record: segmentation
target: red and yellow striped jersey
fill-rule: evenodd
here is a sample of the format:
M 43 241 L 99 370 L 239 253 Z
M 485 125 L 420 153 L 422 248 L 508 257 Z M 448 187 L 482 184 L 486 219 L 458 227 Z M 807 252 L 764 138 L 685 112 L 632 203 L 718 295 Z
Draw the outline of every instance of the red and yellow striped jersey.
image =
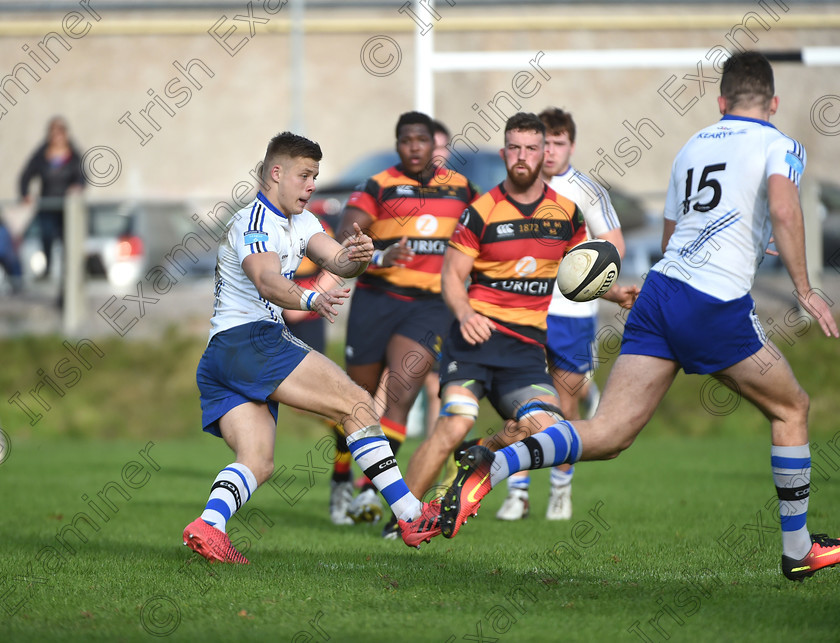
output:
M 559 195 L 546 184 L 542 198 L 533 204 L 520 204 L 508 197 L 501 184 L 479 198 L 465 210 L 449 243 L 454 248 L 474 258 L 471 282 L 468 291 L 471 306 L 478 312 L 494 321 L 498 329 L 528 341 L 545 342 L 546 318 L 560 261 L 568 249 L 585 240 L 585 226 L 581 211 L 573 202 Z
M 463 176 L 451 170 L 441 168 L 424 184 L 404 174 L 401 165 L 396 165 L 370 178 L 362 190 L 358 190 L 350 196 L 346 207 L 356 207 L 374 218 L 369 230 L 376 249 L 382 250 L 406 236 L 410 247 L 415 253 L 414 258 L 404 266 L 380 267 L 372 265 L 357 279 L 360 287 L 376 287 L 397 295 L 414 298 L 440 294 L 440 274 L 444 255 L 448 241 L 465 207 L 477 197 L 478 189 Z

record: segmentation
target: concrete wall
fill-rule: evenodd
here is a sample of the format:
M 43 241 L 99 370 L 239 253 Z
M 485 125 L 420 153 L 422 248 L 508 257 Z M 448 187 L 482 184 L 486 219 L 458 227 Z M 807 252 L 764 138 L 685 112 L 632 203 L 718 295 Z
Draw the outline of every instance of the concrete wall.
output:
M 320 142 L 325 154 L 320 178 L 326 181 L 364 152 L 393 145 L 393 127 L 399 113 L 413 108 L 414 26 L 411 17 L 394 10 L 309 12 L 302 86 L 290 88 L 288 7 L 271 16 L 260 2 L 254 2 L 254 16 L 265 21 L 250 38 L 248 22 L 232 18 L 246 13 L 245 5 L 223 12 L 195 11 L 185 14 L 105 11 L 92 0 L 77 7 L 77 16 L 64 11 L 47 14 L 0 14 L 0 77 L 15 73 L 27 92 L 10 82 L 0 85 L 0 165 L 0 200 L 14 199 L 19 168 L 42 138 L 48 117 L 59 112 L 69 119 L 74 140 L 82 149 L 96 148 L 89 158 L 105 185 L 90 190 L 91 196 L 203 197 L 226 198 L 261 157 L 268 138 L 291 124 L 290 92 L 302 92 L 306 109 L 304 134 Z M 601 178 L 636 193 L 663 192 L 673 156 L 691 133 L 718 118 L 715 84 L 705 85 L 702 97 L 697 83 L 681 77 L 698 72 L 693 65 L 651 70 L 575 71 L 546 70 L 549 78 L 538 75 L 517 94 L 511 84 L 515 71 L 438 74 L 434 112 L 457 134 L 473 122 L 481 126 L 496 149 L 502 138 L 475 110 L 495 101 L 503 111 L 514 111 L 500 91 L 516 98 L 522 110 L 537 111 L 551 104 L 571 110 L 579 127 L 575 166 L 586 172 L 609 155 L 617 170 L 602 163 Z M 709 50 L 716 46 L 735 49 L 727 35 L 751 11 L 763 20 L 748 23 L 756 42 L 737 29 L 734 37 L 743 45 L 767 51 L 838 44 L 838 6 L 766 1 L 733 5 L 598 6 L 531 9 L 525 6 L 490 11 L 462 8 L 438 1 L 439 21 L 428 17 L 438 50 L 524 50 L 521 69 L 535 71 L 528 62 L 542 50 L 693 47 Z M 776 63 L 776 83 L 781 102 L 775 125 L 806 145 L 811 176 L 833 178 L 837 172 L 840 123 L 840 66 L 820 67 Z M 359 54 L 370 37 L 387 35 L 400 47 L 400 62 L 389 75 L 372 75 L 362 63 Z M 658 91 L 674 75 L 678 79 L 667 91 L 686 85 L 677 103 L 692 106 L 681 115 Z M 654 28 L 609 29 L 609 20 L 665 19 Z M 149 113 L 160 125 L 159 132 L 138 114 L 158 95 L 173 113 L 156 104 Z M 224 46 L 206 31 L 224 17 L 216 33 L 237 27 Z M 50 60 L 39 45 L 51 31 L 61 35 L 69 51 L 52 35 L 44 42 L 59 61 Z M 632 126 L 643 123 L 641 133 L 649 148 L 629 134 L 624 122 Z M 121 119 L 126 112 L 145 133 L 146 142 Z M 556 22 L 515 28 L 516 21 L 531 18 Z M 36 82 L 19 63 L 26 63 L 41 76 Z M 703 74 L 715 77 L 710 61 L 703 60 Z M 39 68 L 31 53 L 37 52 L 50 71 Z M 484 143 L 476 127 L 468 131 L 471 140 Z M 176 67 L 189 65 L 190 82 Z M 591 17 L 593 28 L 564 28 L 584 24 Z M 507 27 L 496 31 L 495 18 L 502 19 Z M 486 30 L 475 26 L 487 20 Z

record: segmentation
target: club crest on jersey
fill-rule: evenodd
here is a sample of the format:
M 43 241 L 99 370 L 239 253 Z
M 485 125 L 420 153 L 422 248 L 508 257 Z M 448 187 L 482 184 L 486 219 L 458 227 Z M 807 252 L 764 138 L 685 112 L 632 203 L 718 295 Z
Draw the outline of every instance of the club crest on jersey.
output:
M 255 243 L 268 241 L 269 237 L 267 233 L 263 231 L 257 230 L 247 230 L 244 234 L 244 240 L 246 245 L 249 245 Z

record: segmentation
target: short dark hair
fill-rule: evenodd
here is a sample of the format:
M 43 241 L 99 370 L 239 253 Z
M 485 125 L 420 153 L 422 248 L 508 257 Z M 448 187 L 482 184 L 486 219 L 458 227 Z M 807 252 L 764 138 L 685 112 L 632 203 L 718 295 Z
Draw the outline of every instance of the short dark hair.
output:
M 261 177 L 265 170 L 270 168 L 274 159 L 279 156 L 285 156 L 291 158 L 304 158 L 311 159 L 318 162 L 322 159 L 322 152 L 319 144 L 299 135 L 286 131 L 278 134 L 271 139 L 268 144 L 260 172 Z
M 576 125 L 570 113 L 556 107 L 554 108 L 545 108 L 538 116 L 545 126 L 547 135 L 559 136 L 564 133 L 568 134 L 570 142 L 574 144 L 576 136 Z
M 433 119 L 432 122 L 432 130 L 433 134 L 441 133 L 445 135 L 447 139 L 451 138 L 451 134 L 447 127 L 439 120 Z
M 322 158 L 322 152 L 319 144 L 299 135 L 286 131 L 278 134 L 271 139 L 268 144 L 265 156 L 265 160 L 278 156 L 286 156 L 292 158 L 307 158 L 319 162 Z
M 505 131 L 505 135 L 510 131 L 514 130 L 527 131 L 534 131 L 544 136 L 546 131 L 545 126 L 538 116 L 532 113 L 519 112 L 510 117 L 506 122 Z
M 727 101 L 729 110 L 735 107 L 751 106 L 757 104 L 767 107 L 775 94 L 773 70 L 769 61 L 763 54 L 754 51 L 738 52 L 724 62 L 720 85 L 720 93 Z
M 416 111 L 412 111 L 401 114 L 398 120 L 395 131 L 395 136 L 398 140 L 400 136 L 400 131 L 403 126 L 417 124 L 423 125 L 428 129 L 430 137 L 434 137 L 434 132 L 432 120 L 427 114 Z

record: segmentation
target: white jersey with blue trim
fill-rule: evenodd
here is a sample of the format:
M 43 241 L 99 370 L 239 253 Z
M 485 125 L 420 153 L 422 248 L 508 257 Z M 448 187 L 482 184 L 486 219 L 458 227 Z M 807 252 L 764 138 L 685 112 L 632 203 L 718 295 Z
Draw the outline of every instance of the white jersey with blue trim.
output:
M 620 229 L 620 223 L 607 193 L 601 185 L 570 167 L 564 173 L 554 176 L 549 184 L 557 193 L 571 200 L 581 209 L 585 222 L 589 239 L 597 237 L 611 230 Z M 588 302 L 574 302 L 564 297 L 555 282 L 552 298 L 548 311 L 549 315 L 568 317 L 592 317 L 598 314 L 598 299 Z
M 283 323 L 282 308 L 261 297 L 255 286 L 242 269 L 242 263 L 248 255 L 264 252 L 276 252 L 280 257 L 283 275 L 291 280 L 301 262 L 310 239 L 313 235 L 323 231 L 323 227 L 313 214 L 305 210 L 299 214 L 288 217 L 279 210 L 260 192 L 251 203 L 233 215 L 225 229 L 225 234 L 218 251 L 216 267 L 214 315 L 211 320 L 210 339 L 217 333 L 239 325 L 262 320 Z
M 771 222 L 767 197 L 767 180 L 773 173 L 785 176 L 798 186 L 806 161 L 805 150 L 799 142 L 783 134 L 767 121 L 727 115 L 718 122 L 698 132 L 686 143 L 674 161 L 665 206 L 665 218 L 676 222 L 675 230 L 669 241 L 663 258 L 652 269 L 687 283 L 696 289 L 724 301 L 736 299 L 750 292 L 758 265 L 764 258 L 771 234 Z

